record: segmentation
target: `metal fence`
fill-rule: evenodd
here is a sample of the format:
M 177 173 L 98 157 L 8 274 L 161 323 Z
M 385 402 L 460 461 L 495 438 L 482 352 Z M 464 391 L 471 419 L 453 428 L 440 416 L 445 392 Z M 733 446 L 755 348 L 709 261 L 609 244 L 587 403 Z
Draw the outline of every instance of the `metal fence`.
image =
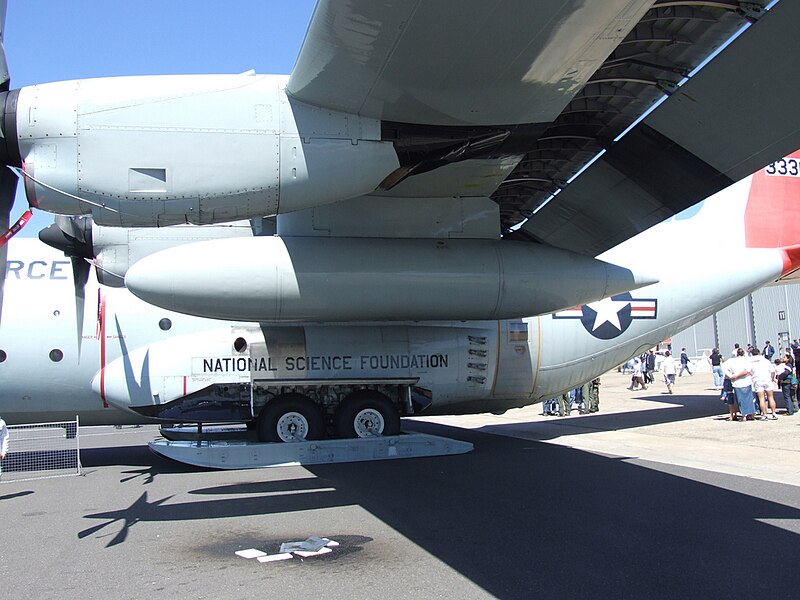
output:
M 75 421 L 12 425 L 7 426 L 9 435 L 8 453 L 1 463 L 2 473 L 0 480 L 3 483 L 64 476 L 80 475 L 82 471 L 80 459 L 79 424 L 77 416 Z

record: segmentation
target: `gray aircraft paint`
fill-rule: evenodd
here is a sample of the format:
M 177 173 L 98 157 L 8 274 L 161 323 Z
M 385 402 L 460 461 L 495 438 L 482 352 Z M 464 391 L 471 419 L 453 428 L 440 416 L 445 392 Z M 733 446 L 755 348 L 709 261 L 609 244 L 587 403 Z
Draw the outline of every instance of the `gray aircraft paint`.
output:
M 611 251 L 609 258 L 635 269 L 644 260 L 661 281 L 631 293 L 629 298 L 611 299 L 555 314 L 505 321 L 344 324 L 278 326 L 223 322 L 177 314 L 145 304 L 123 288 L 98 287 L 93 276 L 86 289 L 87 305 L 80 356 L 75 333 L 75 308 L 71 278 L 60 254 L 34 241 L 13 240 L 8 260 L 20 263 L 8 276 L 0 348 L 5 354 L 0 370 L 3 381 L 0 410 L 9 422 L 55 419 L 80 414 L 82 423 L 136 423 L 142 418 L 123 408 L 133 403 L 166 403 L 210 383 L 249 383 L 255 378 L 329 379 L 363 377 L 408 377 L 433 393 L 429 414 L 498 411 L 548 398 L 587 381 L 781 275 L 786 266 L 781 249 L 745 248 L 733 222 L 742 215 L 747 182 L 719 195 L 716 211 L 706 206 L 691 220 L 674 220 L 642 234 Z M 648 256 L 643 249 L 663 247 L 669 239 L 695 239 L 700 256 L 704 241 L 697 233 L 708 230 L 709 223 L 730 227 L 732 242 L 724 247 L 725 260 L 715 264 L 713 283 L 705 262 L 676 263 L 667 252 Z M 247 341 L 247 352 L 236 351 L 234 341 L 241 336 Z M 704 242 L 717 253 L 723 248 L 715 238 Z M 55 363 L 49 356 L 57 348 L 64 356 Z M 614 336 L 603 335 L 601 327 L 614 327 Z M 634 304 L 645 316 L 630 318 Z M 163 319 L 170 319 L 171 328 L 162 330 Z

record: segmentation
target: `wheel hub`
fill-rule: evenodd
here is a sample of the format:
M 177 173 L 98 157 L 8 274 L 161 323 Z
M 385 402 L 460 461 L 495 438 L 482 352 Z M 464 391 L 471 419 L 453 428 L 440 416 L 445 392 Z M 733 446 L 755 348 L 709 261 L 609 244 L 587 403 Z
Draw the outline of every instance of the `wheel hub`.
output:
M 302 441 L 306 439 L 309 431 L 309 424 L 307 420 L 301 413 L 295 412 L 288 412 L 281 416 L 277 423 L 277 433 L 280 439 L 285 442 Z
M 354 420 L 354 428 L 358 437 L 369 437 L 381 435 L 385 426 L 385 422 L 382 414 L 377 410 L 369 408 L 360 411 L 356 416 Z

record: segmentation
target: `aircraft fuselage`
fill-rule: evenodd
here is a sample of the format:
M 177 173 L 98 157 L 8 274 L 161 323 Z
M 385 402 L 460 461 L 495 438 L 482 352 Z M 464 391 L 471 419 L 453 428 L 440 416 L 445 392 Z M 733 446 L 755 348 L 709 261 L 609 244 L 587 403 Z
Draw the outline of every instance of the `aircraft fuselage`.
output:
M 18 240 L 11 245 L 0 336 L 2 386 L 0 412 L 9 423 L 80 417 L 83 424 L 132 423 L 145 419 L 131 408 L 168 404 L 210 390 L 250 390 L 258 386 L 305 384 L 335 385 L 336 381 L 401 380 L 428 394 L 427 414 L 497 412 L 547 399 L 582 384 L 780 275 L 784 266 L 779 250 L 744 248 L 728 251 L 729 273 L 717 264 L 715 286 L 709 286 L 707 264 L 675 263 L 666 256 L 654 266 L 660 283 L 598 302 L 557 313 L 513 320 L 403 323 L 265 325 L 219 321 L 175 313 L 146 304 L 122 288 L 99 287 L 93 275 L 86 288 L 85 318 L 79 344 L 70 261 L 36 241 Z M 629 243 L 612 257 L 616 263 L 636 267 L 642 253 Z

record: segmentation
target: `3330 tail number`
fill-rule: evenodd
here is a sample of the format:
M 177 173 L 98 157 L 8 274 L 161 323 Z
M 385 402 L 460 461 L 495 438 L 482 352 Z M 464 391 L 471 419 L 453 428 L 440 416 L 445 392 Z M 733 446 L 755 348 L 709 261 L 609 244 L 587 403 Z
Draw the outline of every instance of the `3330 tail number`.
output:
M 767 175 L 776 175 L 783 176 L 800 177 L 800 160 L 793 158 L 784 158 L 770 164 L 765 167 L 765 171 Z

